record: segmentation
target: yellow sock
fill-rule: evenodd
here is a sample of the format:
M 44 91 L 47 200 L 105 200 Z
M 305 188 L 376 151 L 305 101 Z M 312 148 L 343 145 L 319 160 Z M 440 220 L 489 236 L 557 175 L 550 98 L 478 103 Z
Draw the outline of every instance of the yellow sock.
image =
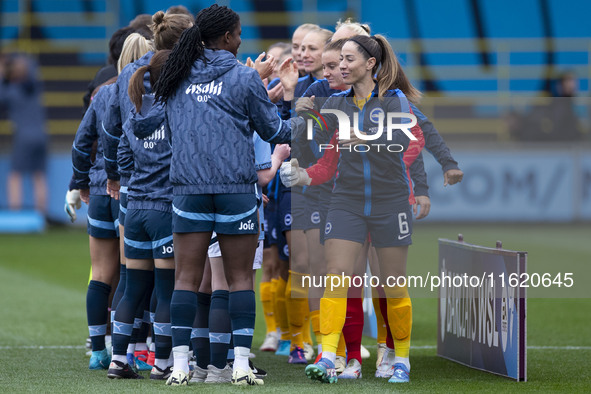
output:
M 289 331 L 289 324 L 287 316 L 286 302 L 285 297 L 285 291 L 287 283 L 283 278 L 279 278 L 277 282 L 276 292 L 275 297 L 275 311 L 276 317 L 281 333 L 281 340 L 290 340 Z
M 372 300 L 376 317 L 377 325 L 377 342 L 378 344 L 382 343 L 386 343 L 387 337 L 387 330 L 386 323 L 382 314 L 380 306 L 380 301 L 379 296 L 376 292 L 376 296 Z
M 313 310 L 315 311 L 310 311 L 310 318 L 313 332 L 314 332 L 317 344 L 322 344 L 322 335 L 320 331 L 319 310 Z
M 267 333 L 271 332 L 276 331 L 276 326 L 274 312 L 271 289 L 272 285 L 271 282 L 260 282 L 260 297 L 263 309 L 264 317 L 266 325 Z
M 276 296 L 278 279 L 274 278 L 272 279 L 271 280 L 271 286 L 272 302 L 274 314 L 275 327 L 279 327 L 276 308 Z
M 346 277 L 345 283 L 341 283 L 342 276 L 336 275 L 329 275 L 327 279 L 327 285 L 323 297 L 320 301 L 320 329 L 322 336 L 322 350 L 329 352 L 336 353 L 343 326 L 346 318 L 347 298 L 348 287 L 350 283 L 350 277 Z M 339 282 L 340 286 L 336 287 L 331 286 L 333 285 L 332 277 L 339 277 L 338 281 L 335 279 L 334 283 Z
M 336 353 L 337 356 L 346 357 L 346 343 L 344 337 L 344 335 L 341 335 L 339 340 L 337 348 Z
M 91 265 L 90 270 L 88 282 L 89 285 L 90 283 L 90 282 L 92 279 L 92 267 Z
M 303 287 L 301 279 L 303 274 L 291 271 L 286 288 L 286 302 L 288 318 L 291 336 L 291 346 L 292 350 L 298 347 L 303 348 L 304 344 L 305 319 L 305 315 L 309 313 L 307 293 L 307 288 Z
M 410 343 L 412 324 L 412 305 L 406 288 L 400 289 L 392 294 L 386 291 L 387 298 L 388 318 L 388 322 L 393 338 L 396 353 L 396 357 L 409 358 Z M 390 298 L 390 295 L 395 295 L 399 298 Z

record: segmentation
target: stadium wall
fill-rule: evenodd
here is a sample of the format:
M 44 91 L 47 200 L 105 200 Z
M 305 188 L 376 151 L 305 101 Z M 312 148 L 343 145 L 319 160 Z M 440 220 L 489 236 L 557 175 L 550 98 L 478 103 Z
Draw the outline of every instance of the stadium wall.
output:
M 432 208 L 426 222 L 570 222 L 591 220 L 591 148 L 564 147 L 553 149 L 548 146 L 514 145 L 508 146 L 489 144 L 486 149 L 467 148 L 453 149 L 454 156 L 465 174 L 462 182 L 458 185 L 443 187 L 443 174 L 439 165 L 430 154 L 424 152 L 425 166 L 428 176 Z M 70 154 L 55 153 L 50 155 L 47 178 L 49 189 L 48 204 L 49 210 L 48 214 L 51 219 L 66 222 L 67 218 L 63 211 L 64 198 L 72 172 Z M 10 156 L 5 154 L 0 156 L 0 209 L 7 209 L 6 182 L 10 165 Z M 25 207 L 33 205 L 32 186 L 30 180 L 25 182 Z M 84 205 L 78 216 L 83 219 L 86 215 L 86 206 Z M 85 224 L 85 220 L 78 219 L 78 224 Z

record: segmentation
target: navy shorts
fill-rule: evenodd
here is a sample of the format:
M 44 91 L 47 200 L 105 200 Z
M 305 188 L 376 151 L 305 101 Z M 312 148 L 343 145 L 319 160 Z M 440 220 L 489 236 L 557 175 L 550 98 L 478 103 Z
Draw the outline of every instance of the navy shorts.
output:
M 124 249 L 125 257 L 131 259 L 161 259 L 174 257 L 173 239 L 172 232 L 172 213 L 152 210 L 138 209 L 129 209 L 126 215 L 124 242 Z
M 321 224 L 320 207 L 317 198 L 306 198 L 305 211 L 305 219 L 304 230 L 321 229 Z
M 319 241 L 321 245 L 324 245 L 326 224 L 328 214 L 329 206 L 322 203 L 319 207 L 319 212 L 320 222 L 319 224 L 321 231 L 319 231 Z
M 287 231 L 291 231 L 293 222 L 292 215 L 292 205 L 291 198 L 292 200 L 291 190 L 280 193 L 279 197 L 277 213 L 276 221 L 278 230 L 279 232 L 283 233 Z
M 384 211 L 384 213 L 367 216 L 334 207 L 330 208 L 325 226 L 324 235 L 324 239 L 339 239 L 353 241 L 363 244 L 369 232 L 373 246 L 380 248 L 411 245 L 412 223 L 412 213 L 411 206 L 407 203 L 391 207 L 388 211 Z
M 128 186 L 122 186 L 120 187 L 119 204 L 119 215 L 118 213 L 119 223 L 123 226 L 125 222 L 125 218 L 127 210 L 128 190 Z
M 172 228 L 174 233 L 215 232 L 219 234 L 258 234 L 259 228 L 257 210 L 258 206 L 256 194 L 252 193 L 239 193 L 235 194 L 213 194 L 191 195 L 179 195 L 173 197 L 173 217 Z
M 87 215 L 87 231 L 89 235 L 95 238 L 115 239 L 119 237 L 118 223 L 119 201 L 113 199 L 109 196 L 103 195 L 90 195 Z
M 278 233 L 276 220 L 277 214 L 277 202 L 271 198 L 264 209 L 264 219 L 265 223 L 264 227 L 265 231 L 264 248 L 268 248 L 272 245 L 276 245 L 278 241 L 277 234 Z
M 278 240 L 277 244 L 279 256 L 280 260 L 285 261 L 289 261 L 289 248 L 284 234 L 279 232 L 278 236 Z

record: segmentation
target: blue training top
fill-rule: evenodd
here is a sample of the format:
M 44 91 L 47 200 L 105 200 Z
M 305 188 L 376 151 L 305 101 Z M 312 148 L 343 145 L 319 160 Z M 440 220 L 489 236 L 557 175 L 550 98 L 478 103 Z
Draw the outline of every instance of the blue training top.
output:
M 172 212 L 172 186 L 169 179 L 172 151 L 170 143 L 170 132 L 164 119 L 165 115 L 163 106 L 161 104 L 153 106 L 154 100 L 154 94 L 147 94 L 143 96 L 141 112 L 139 114 L 132 110 L 132 115 L 124 127 L 118 150 L 118 164 L 122 171 L 130 171 L 131 175 L 128 186 L 128 209 L 149 209 L 167 212 Z
M 289 143 L 291 135 L 291 122 L 281 120 L 274 105 L 270 101 L 258 73 L 253 69 L 239 64 L 233 54 L 227 51 L 205 49 L 206 61 L 198 60 L 192 66 L 190 76 L 184 80 L 166 104 L 166 118 L 172 134 L 172 144 L 173 150 L 170 176 L 175 195 L 202 194 L 251 193 L 257 180 L 254 162 L 253 129 L 257 132 L 263 140 L 274 143 Z
M 114 180 L 120 180 L 121 186 L 127 186 L 130 174 L 124 170 L 120 171 L 117 166 L 117 149 L 123 130 L 123 126 L 127 121 L 131 115 L 132 104 L 128 94 L 128 88 L 130 79 L 137 69 L 143 66 L 148 65 L 154 53 L 155 52 L 149 51 L 138 60 L 125 66 L 117 78 L 116 89 L 109 102 L 104 131 L 101 135 L 103 142 L 105 162 L 105 168 L 108 178 Z M 151 94 L 151 87 L 149 81 L 149 72 L 144 75 L 144 87 L 146 92 Z
M 107 195 L 106 190 L 107 177 L 104 168 L 103 150 L 102 143 L 99 136 L 103 127 L 103 123 L 109 98 L 115 89 L 115 84 L 102 86 L 94 97 L 81 122 L 76 134 L 72 149 L 73 177 L 69 189 L 90 189 L 90 194 L 95 195 Z M 92 148 L 95 141 L 97 141 L 96 157 L 93 163 L 91 159 Z

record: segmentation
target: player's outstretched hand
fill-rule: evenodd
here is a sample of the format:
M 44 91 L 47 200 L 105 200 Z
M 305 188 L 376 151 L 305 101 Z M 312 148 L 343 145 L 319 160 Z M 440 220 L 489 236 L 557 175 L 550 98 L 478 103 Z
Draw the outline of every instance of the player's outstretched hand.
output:
M 294 62 L 292 58 L 288 58 L 279 66 L 279 77 L 282 85 L 283 85 L 285 100 L 292 100 L 296 85 L 299 77 L 297 64 Z
M 444 186 L 451 185 L 461 182 L 464 174 L 463 173 L 460 169 L 453 169 L 446 171 L 444 174 Z
M 263 52 L 257 58 L 254 63 L 254 68 L 259 74 L 261 79 L 264 80 L 270 76 L 275 68 L 277 64 L 277 60 L 270 54 L 264 62 L 263 59 L 267 53 Z
M 426 217 L 429 213 L 431 204 L 430 199 L 428 196 L 415 196 L 415 203 L 413 206 L 413 215 L 414 213 L 416 219 L 418 220 Z
M 80 190 L 74 189 L 75 190 L 70 190 L 66 193 L 65 200 L 64 210 L 69 217 L 72 223 L 77 219 L 76 209 L 80 209 L 81 205 Z
M 305 169 L 299 167 L 298 159 L 291 159 L 291 161 L 283 163 L 280 169 L 280 177 L 282 182 L 286 187 L 301 186 L 307 186 L 311 184 L 311 179 L 305 170 Z

